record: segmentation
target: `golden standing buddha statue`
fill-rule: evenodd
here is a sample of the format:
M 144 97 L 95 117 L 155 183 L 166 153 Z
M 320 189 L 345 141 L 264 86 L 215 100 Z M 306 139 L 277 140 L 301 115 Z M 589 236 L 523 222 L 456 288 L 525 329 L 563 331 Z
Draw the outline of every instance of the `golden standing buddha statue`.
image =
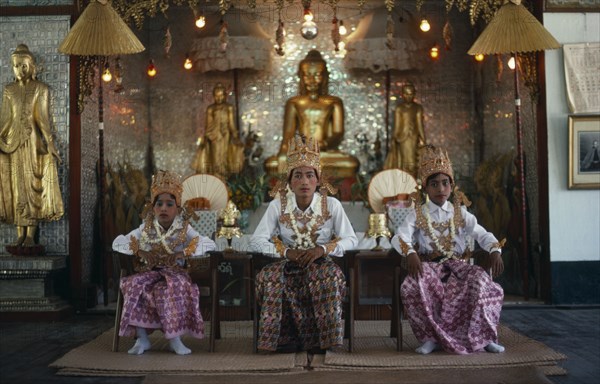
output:
M 213 90 L 214 103 L 208 106 L 206 112 L 206 121 L 204 135 L 200 140 L 197 152 L 192 162 L 192 168 L 198 173 L 203 173 L 218 174 L 224 176 L 234 173 L 235 174 L 240 172 L 244 164 L 243 145 L 240 140 L 235 118 L 233 105 L 226 102 L 226 87 L 221 83 L 217 83 Z
M 394 130 L 390 142 L 390 146 L 388 154 L 384 164 L 384 169 L 389 169 L 398 168 L 407 172 L 416 177 L 419 160 L 418 150 L 426 144 L 423 121 L 424 115 L 423 107 L 414 101 L 416 91 L 413 83 L 405 83 L 402 88 L 402 94 L 403 102 L 396 107 L 394 115 Z
M 17 230 L 17 238 L 13 245 L 17 247 L 32 247 L 37 246 L 35 238 L 39 221 L 59 220 L 64 213 L 63 202 L 58 182 L 57 163 L 62 160 L 52 138 L 49 108 L 50 93 L 48 85 L 35 79 L 36 69 L 34 57 L 25 44 L 19 44 L 11 56 L 11 62 L 16 81 L 5 86 L 0 113 L 0 221 L 15 225 Z
M 322 164 L 328 175 L 338 178 L 342 178 L 354 176 L 359 166 L 358 160 L 350 155 L 342 153 L 338 148 L 344 136 L 344 109 L 342 100 L 338 97 L 328 94 L 328 88 L 329 74 L 326 63 L 319 51 L 311 50 L 299 64 L 298 75 L 300 80 L 299 87 L 300 94 L 287 100 L 285 107 L 282 143 L 277 154 L 266 159 L 265 164 L 266 172 L 271 175 L 284 173 L 286 165 L 286 155 L 289 143 L 296 133 L 313 138 L 319 143 Z

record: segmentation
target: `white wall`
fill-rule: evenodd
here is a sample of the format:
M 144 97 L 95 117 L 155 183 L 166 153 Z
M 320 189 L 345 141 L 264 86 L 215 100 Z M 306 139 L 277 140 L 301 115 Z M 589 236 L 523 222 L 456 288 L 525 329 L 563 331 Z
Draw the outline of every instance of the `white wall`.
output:
M 579 261 L 600 259 L 600 190 L 568 190 L 568 117 L 569 111 L 567 103 L 562 49 L 546 51 L 547 116 L 548 120 L 548 158 L 549 186 L 550 253 L 551 261 Z M 600 13 L 544 13 L 544 25 L 561 44 L 591 42 L 600 42 Z

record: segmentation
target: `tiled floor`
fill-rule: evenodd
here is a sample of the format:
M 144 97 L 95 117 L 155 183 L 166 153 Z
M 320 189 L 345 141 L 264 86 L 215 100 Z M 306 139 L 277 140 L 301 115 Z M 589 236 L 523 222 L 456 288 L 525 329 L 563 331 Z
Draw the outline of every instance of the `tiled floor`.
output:
M 55 371 L 47 366 L 73 348 L 92 339 L 113 325 L 113 316 L 109 313 L 95 313 L 97 314 L 80 315 L 66 321 L 56 322 L 0 323 L 0 384 L 33 383 L 38 384 L 75 383 L 115 384 L 137 384 L 142 382 L 143 378 L 109 377 L 64 377 L 55 375 Z M 545 344 L 562 353 L 567 355 L 569 359 L 559 364 L 569 371 L 567 376 L 550 376 L 551 381 L 557 384 L 596 384 L 600 375 L 600 307 L 587 308 L 565 307 L 561 308 L 537 305 L 507 305 L 502 313 L 501 321 L 511 328 Z

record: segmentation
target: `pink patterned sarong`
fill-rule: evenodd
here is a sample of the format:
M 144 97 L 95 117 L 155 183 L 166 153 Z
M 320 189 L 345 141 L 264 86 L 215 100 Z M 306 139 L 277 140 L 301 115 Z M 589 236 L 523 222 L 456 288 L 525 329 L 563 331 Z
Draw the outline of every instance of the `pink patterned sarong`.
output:
M 446 352 L 461 354 L 466 354 L 481 350 L 491 342 L 497 343 L 497 328 L 503 301 L 503 290 L 481 267 L 457 260 L 450 259 L 442 263 L 422 262 L 423 273 L 417 280 L 407 275 L 401 287 L 402 300 L 413 332 L 420 342 L 433 341 L 439 343 Z
M 197 338 L 204 338 L 204 324 L 199 308 L 199 290 L 196 284 L 193 284 L 187 272 L 164 268 L 153 270 L 134 274 L 121 279 L 120 287 L 124 298 L 123 311 L 120 324 L 119 335 L 124 336 L 136 336 L 135 327 L 141 327 L 150 330 L 161 329 L 167 339 L 188 334 Z

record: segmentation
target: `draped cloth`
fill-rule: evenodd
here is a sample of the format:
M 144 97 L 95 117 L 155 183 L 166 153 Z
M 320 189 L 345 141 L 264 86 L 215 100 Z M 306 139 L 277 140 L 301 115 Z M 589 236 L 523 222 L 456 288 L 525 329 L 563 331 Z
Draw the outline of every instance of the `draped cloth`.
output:
M 481 267 L 459 260 L 450 259 L 442 263 L 422 262 L 423 274 L 417 279 L 407 275 L 401 287 L 402 301 L 412 329 L 419 342 L 433 341 L 438 343 L 445 351 L 460 354 L 466 354 L 481 350 L 491 342 L 498 343 L 497 331 L 503 300 L 503 290 Z
M 120 287 L 124 295 L 123 315 L 120 322 L 119 336 L 135 336 L 137 326 L 151 330 L 156 329 L 162 329 L 166 339 L 170 339 L 187 334 L 200 339 L 204 336 L 204 324 L 199 308 L 199 290 L 196 284 L 193 284 L 188 274 L 183 270 L 163 268 L 138 273 L 126 277 L 121 280 Z
M 151 270 L 148 264 L 143 264 L 135 274 L 121 278 L 120 287 L 124 300 L 119 332 L 120 336 L 135 336 L 137 327 L 145 328 L 149 330 L 162 329 L 166 339 L 188 334 L 197 338 L 202 338 L 204 334 L 204 326 L 199 307 L 199 289 L 191 280 L 186 270 L 179 263 L 175 266 L 155 266 Z M 140 250 L 151 251 L 160 238 L 167 236 L 160 242 L 167 243 L 173 253 L 191 251 L 191 257 L 200 257 L 217 246 L 211 239 L 201 236 L 189 225 L 189 221 L 180 214 L 176 216 L 168 231 L 162 228 L 151 211 L 143 224 L 126 235 L 119 235 L 113 242 L 112 249 L 118 252 L 133 255 L 132 240 L 140 240 Z M 196 244 L 194 249 L 188 249 L 191 244 Z M 150 239 L 155 239 L 153 244 Z
M 342 301 L 346 293 L 346 286 L 343 271 L 328 257 L 319 259 L 306 268 L 302 268 L 296 263 L 286 260 L 275 262 L 265 267 L 257 276 L 256 292 L 261 309 L 259 326 L 258 349 L 274 351 L 280 346 L 295 344 L 299 349 L 306 350 L 317 347 L 323 349 L 343 344 L 344 323 L 342 317 Z

